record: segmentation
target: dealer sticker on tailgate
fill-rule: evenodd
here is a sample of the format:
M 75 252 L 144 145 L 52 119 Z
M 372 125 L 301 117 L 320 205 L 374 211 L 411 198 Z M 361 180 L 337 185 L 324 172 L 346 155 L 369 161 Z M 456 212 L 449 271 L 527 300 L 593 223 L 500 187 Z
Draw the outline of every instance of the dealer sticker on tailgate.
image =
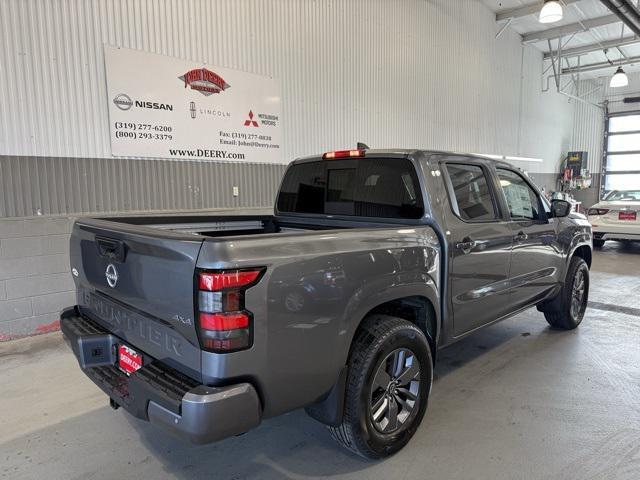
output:
M 137 353 L 136 351 L 124 345 L 119 345 L 118 352 L 118 359 L 119 367 L 122 371 L 128 375 L 138 370 L 142 367 L 142 354 Z

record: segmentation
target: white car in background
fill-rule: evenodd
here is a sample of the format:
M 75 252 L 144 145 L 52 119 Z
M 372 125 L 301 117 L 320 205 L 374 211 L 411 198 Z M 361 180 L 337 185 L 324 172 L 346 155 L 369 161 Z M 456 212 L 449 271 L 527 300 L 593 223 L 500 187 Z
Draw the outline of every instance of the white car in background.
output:
M 606 240 L 640 240 L 640 190 L 615 190 L 608 193 L 603 200 L 588 209 L 588 219 L 593 228 L 593 247 L 602 247 Z

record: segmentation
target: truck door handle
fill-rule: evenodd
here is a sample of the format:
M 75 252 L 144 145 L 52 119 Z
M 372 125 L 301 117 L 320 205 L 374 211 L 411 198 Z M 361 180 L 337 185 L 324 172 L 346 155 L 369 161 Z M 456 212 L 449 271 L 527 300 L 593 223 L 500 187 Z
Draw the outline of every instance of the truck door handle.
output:
M 472 249 L 478 245 L 478 242 L 472 240 L 468 237 L 466 237 L 462 240 L 463 241 L 456 244 L 456 248 L 460 250 L 465 254 L 466 254 L 470 253 Z
M 514 237 L 514 240 L 520 242 L 524 241 L 528 239 L 528 235 L 522 231 L 518 232 Z

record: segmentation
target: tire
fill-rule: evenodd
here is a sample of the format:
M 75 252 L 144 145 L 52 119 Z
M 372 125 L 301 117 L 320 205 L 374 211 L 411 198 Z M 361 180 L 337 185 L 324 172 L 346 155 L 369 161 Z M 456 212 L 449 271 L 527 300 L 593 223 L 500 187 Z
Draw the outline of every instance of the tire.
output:
M 568 330 L 576 328 L 582 321 L 588 303 L 589 283 L 589 270 L 585 261 L 579 257 L 573 257 L 570 262 L 567 272 L 564 285 L 558 296 L 552 303 L 552 308 L 547 309 L 544 313 L 546 320 L 551 326 L 555 328 Z
M 428 340 L 417 326 L 403 319 L 382 315 L 374 315 L 364 320 L 354 339 L 349 359 L 345 397 L 344 413 L 341 426 L 328 427 L 333 438 L 344 447 L 365 458 L 378 459 L 392 455 L 405 446 L 415 433 L 425 413 L 433 377 L 433 362 Z M 403 366 L 394 370 L 395 365 Z
M 593 242 L 593 246 L 596 248 L 601 248 L 604 246 L 605 242 L 605 240 L 594 239 Z

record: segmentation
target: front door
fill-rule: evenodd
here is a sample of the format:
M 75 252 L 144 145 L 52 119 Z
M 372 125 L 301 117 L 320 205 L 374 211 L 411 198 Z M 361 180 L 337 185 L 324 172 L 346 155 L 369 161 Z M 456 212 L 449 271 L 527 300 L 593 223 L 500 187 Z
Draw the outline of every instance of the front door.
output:
M 563 259 L 561 250 L 556 241 L 556 219 L 549 216 L 544 202 L 537 191 L 521 173 L 505 167 L 497 167 L 496 169 L 501 188 L 504 195 L 511 219 L 510 226 L 513 236 L 513 245 L 510 278 L 511 288 L 511 302 L 514 309 L 526 306 L 545 296 L 560 280 Z
M 500 318 L 509 312 L 509 298 L 508 285 L 512 239 L 512 232 L 509 223 L 501 213 L 496 200 L 497 187 L 492 181 L 488 167 L 483 161 L 465 160 L 446 161 L 442 163 L 451 206 L 445 213 L 449 246 L 450 264 L 449 283 L 453 321 L 453 336 L 459 336 Z

